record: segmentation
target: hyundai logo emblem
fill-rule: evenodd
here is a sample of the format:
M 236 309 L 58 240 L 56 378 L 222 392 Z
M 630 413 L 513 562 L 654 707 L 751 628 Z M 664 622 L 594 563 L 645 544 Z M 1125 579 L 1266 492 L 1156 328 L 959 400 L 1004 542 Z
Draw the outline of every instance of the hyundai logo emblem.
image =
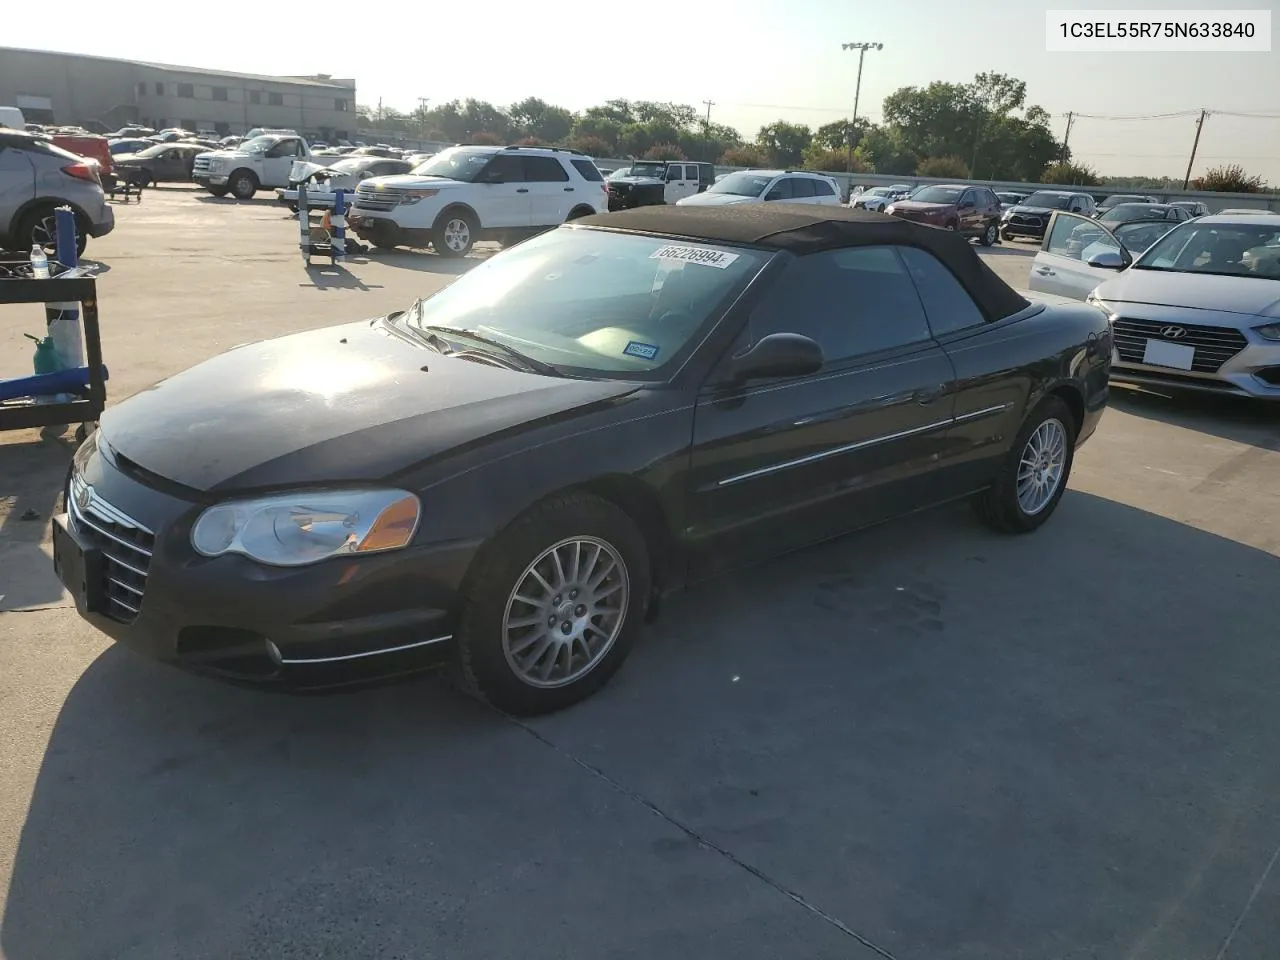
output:
M 92 487 L 82 482 L 74 492 L 74 498 L 77 506 L 82 513 L 89 508 L 93 498 L 93 494 Z
M 1167 326 L 1160 329 L 1161 336 L 1167 339 L 1183 339 L 1187 334 L 1186 329 L 1178 326 Z

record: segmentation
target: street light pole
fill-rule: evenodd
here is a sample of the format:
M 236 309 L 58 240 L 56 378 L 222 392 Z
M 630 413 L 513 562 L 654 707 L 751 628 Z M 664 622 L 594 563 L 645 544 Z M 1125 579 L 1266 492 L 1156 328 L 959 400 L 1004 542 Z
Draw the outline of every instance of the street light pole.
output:
M 883 50 L 883 43 L 875 42 L 851 42 L 842 44 L 842 50 L 859 50 L 859 56 L 853 115 L 851 120 L 848 138 L 848 148 L 847 171 L 851 175 L 853 171 L 853 158 L 854 140 L 860 95 L 860 88 L 863 64 L 865 53 L 868 49 Z

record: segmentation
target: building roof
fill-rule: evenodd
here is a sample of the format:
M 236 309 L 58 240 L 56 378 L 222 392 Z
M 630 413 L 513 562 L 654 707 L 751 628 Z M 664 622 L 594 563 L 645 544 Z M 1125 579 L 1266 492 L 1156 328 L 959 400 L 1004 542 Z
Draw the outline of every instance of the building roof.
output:
M 354 87 L 355 80 L 339 79 L 322 80 L 312 77 L 255 74 L 177 65 L 60 51 L 38 50 L 27 48 L 0 47 L 0 53 L 9 52 L 34 54 L 44 56 L 56 56 L 115 63 L 123 63 L 173 72 L 251 80 L 312 86 L 324 89 L 351 91 Z
M 951 270 L 989 320 L 1007 316 L 1026 308 L 1029 303 L 1002 280 L 980 259 L 967 239 L 957 233 L 880 214 L 845 207 L 764 203 L 717 206 L 654 205 L 580 218 L 573 224 L 732 245 L 747 245 L 791 253 L 798 256 L 848 247 L 889 245 L 912 246 L 928 251 Z

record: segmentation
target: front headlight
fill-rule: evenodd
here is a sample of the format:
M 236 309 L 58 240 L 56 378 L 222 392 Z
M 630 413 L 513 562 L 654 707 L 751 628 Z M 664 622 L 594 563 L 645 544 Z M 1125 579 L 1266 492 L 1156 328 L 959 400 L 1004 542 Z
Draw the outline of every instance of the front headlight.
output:
M 195 522 L 191 536 L 192 547 L 200 554 L 211 558 L 233 552 L 272 566 L 301 566 L 336 556 L 387 551 L 406 547 L 416 531 L 420 516 L 420 500 L 411 493 L 401 490 L 345 490 L 337 491 L 305 491 L 222 503 L 206 509 Z
M 440 191 L 437 189 L 411 189 L 401 191 L 400 204 L 410 204 L 415 203 L 422 199 L 436 196 Z
M 1276 341 L 1280 341 L 1280 322 L 1277 322 L 1254 328 L 1257 333 L 1266 339 Z

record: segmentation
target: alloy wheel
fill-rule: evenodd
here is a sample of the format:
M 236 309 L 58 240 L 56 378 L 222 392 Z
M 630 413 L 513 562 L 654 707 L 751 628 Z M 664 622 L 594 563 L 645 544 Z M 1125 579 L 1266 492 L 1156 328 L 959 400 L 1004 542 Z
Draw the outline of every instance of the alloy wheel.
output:
M 538 688 L 564 687 L 582 678 L 603 660 L 623 630 L 629 603 L 630 576 L 621 553 L 608 542 L 588 535 L 564 539 L 542 552 L 519 576 L 507 602 L 503 623 L 503 651 L 508 665 L 522 682 Z
M 447 247 L 455 253 L 465 252 L 471 244 L 471 233 L 469 225 L 463 218 L 453 218 L 446 223 L 444 231 L 444 240 Z
M 1019 462 L 1016 485 L 1018 504 L 1025 515 L 1033 516 L 1041 512 L 1053 499 L 1061 485 L 1064 474 L 1067 450 L 1067 431 L 1063 424 L 1054 417 L 1043 421 L 1032 434 L 1024 448 Z

